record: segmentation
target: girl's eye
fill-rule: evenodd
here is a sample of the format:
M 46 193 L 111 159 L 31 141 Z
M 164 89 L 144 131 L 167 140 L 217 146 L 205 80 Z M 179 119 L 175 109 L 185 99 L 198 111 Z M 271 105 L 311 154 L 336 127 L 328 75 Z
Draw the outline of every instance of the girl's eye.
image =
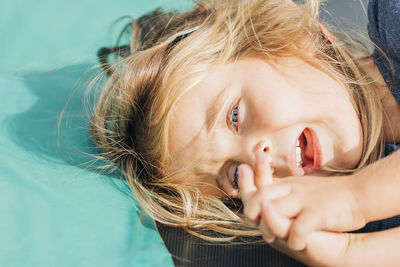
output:
M 230 117 L 229 119 L 230 123 L 236 130 L 237 131 L 239 127 L 239 120 L 238 122 L 239 114 L 239 103 L 237 102 L 233 107 L 230 112 Z
M 239 177 L 238 168 L 239 164 L 234 164 L 236 165 L 232 165 L 229 170 L 228 173 L 229 180 L 231 181 L 231 185 L 232 185 L 234 189 L 239 189 L 238 183 Z
M 234 170 L 233 185 L 233 186 L 235 189 L 239 189 L 238 182 L 239 176 L 238 169 L 238 165 L 236 165 Z

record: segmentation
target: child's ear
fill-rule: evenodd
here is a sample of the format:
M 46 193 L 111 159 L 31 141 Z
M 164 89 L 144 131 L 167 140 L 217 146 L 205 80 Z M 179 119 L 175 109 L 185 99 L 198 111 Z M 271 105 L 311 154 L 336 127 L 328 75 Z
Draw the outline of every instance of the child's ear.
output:
M 334 44 L 334 40 L 333 37 L 327 29 L 320 23 L 319 25 L 321 32 L 328 41 L 332 44 Z

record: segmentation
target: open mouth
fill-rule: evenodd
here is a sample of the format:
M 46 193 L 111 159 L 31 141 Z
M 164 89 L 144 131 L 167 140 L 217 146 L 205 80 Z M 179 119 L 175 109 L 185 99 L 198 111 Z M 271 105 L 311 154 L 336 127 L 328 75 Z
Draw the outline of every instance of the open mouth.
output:
M 321 147 L 318 139 L 315 133 L 309 128 L 305 128 L 298 138 L 296 146 L 296 159 L 297 167 L 302 168 L 305 174 L 310 174 L 308 173 L 314 172 L 321 168 Z

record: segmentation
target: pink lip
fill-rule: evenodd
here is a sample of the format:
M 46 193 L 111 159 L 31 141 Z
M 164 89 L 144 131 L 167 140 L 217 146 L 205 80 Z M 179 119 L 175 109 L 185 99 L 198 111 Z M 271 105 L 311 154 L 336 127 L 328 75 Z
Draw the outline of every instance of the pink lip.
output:
M 315 132 L 310 128 L 305 128 L 303 132 L 305 133 L 305 137 L 307 138 L 308 136 L 308 142 L 310 141 L 309 139 L 311 136 L 312 142 L 314 155 L 313 156 L 313 161 L 312 163 L 310 162 L 306 164 L 306 165 L 302 167 L 306 175 L 307 174 L 308 174 L 316 171 L 320 169 L 322 165 L 322 152 L 321 145 L 317 136 Z

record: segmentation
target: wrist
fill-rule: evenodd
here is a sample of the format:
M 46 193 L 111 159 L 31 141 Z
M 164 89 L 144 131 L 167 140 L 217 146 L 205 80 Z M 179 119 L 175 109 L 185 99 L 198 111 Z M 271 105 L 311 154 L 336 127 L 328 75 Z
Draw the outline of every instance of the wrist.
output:
M 355 255 L 357 248 L 360 244 L 359 235 L 348 233 L 338 233 L 319 231 L 321 232 L 315 232 L 311 235 L 305 251 L 305 256 L 301 261 L 306 264 L 312 266 L 354 266 L 350 264 L 356 262 Z
M 367 233 L 347 233 L 345 234 L 346 244 L 344 251 L 343 249 L 342 257 L 338 265 L 336 266 L 366 266 L 365 261 L 365 238 L 366 238 L 371 234 Z
M 364 197 L 362 183 L 360 175 L 357 173 L 353 174 L 345 177 L 346 188 L 349 189 L 351 208 L 351 213 L 353 218 L 354 226 L 355 230 L 359 229 L 365 226 L 369 222 L 368 218 L 367 209 L 364 208 L 369 206 L 364 203 Z

